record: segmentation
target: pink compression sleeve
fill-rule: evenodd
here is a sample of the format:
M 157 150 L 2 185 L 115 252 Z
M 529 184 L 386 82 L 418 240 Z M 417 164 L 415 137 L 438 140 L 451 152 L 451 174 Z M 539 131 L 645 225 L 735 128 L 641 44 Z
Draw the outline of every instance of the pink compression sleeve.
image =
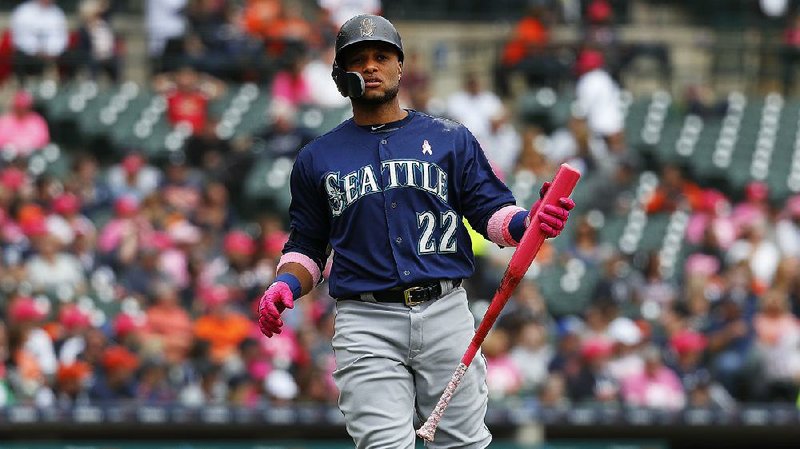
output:
M 309 257 L 299 252 L 288 252 L 281 257 L 276 270 L 277 272 L 284 264 L 292 262 L 300 264 L 311 274 L 314 286 L 318 283 L 321 277 L 320 267 Z

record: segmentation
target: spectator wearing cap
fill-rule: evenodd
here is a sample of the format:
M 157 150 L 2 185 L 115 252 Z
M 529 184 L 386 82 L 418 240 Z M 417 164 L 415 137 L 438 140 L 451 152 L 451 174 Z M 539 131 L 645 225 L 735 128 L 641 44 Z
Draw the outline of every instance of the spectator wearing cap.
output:
M 89 381 L 92 375 L 92 368 L 88 363 L 81 361 L 76 361 L 71 363 L 61 363 L 58 368 L 55 383 L 55 390 L 56 400 L 59 406 L 66 407 L 79 404 L 87 404 L 89 401 L 88 393 Z
M 679 410 L 686 404 L 686 396 L 682 385 L 677 375 L 663 363 L 661 351 L 656 346 L 649 346 L 643 351 L 644 369 L 641 373 L 634 374 L 623 379 L 621 391 L 625 404 L 632 406 L 669 410 Z
M 8 304 L 6 316 L 10 325 L 9 332 L 9 346 L 12 358 L 16 359 L 22 377 L 27 378 L 34 382 L 42 382 L 54 375 L 57 369 L 57 361 L 51 336 L 40 326 L 48 313 L 47 304 L 29 297 L 20 296 L 15 298 Z
M 75 194 L 71 192 L 66 192 L 54 197 L 50 205 L 50 209 L 53 214 L 63 219 L 75 236 L 85 236 L 93 246 L 97 231 L 94 224 L 87 217 L 81 213 L 82 204 L 80 198 Z
M 66 246 L 67 251 L 73 254 L 81 263 L 85 273 L 91 273 L 97 266 L 96 253 L 97 229 L 90 219 L 81 213 L 81 203 L 79 197 L 71 192 L 66 192 L 54 197 L 50 205 L 51 214 L 48 218 L 48 226 L 60 229 L 61 240 Z
M 704 351 L 707 346 L 707 338 L 702 334 L 696 331 L 689 329 L 684 329 L 677 332 L 670 337 L 668 342 L 672 361 L 669 365 L 681 379 L 688 392 L 688 383 L 694 381 L 690 378 L 697 375 L 698 370 L 705 370 L 703 362 Z
M 34 239 L 47 233 L 46 220 L 47 216 L 45 211 L 42 207 L 34 203 L 26 202 L 18 205 L 16 215 L 16 220 L 25 237 L 29 238 L 29 243 L 33 244 Z
M 14 52 L 12 62 L 14 71 L 22 85 L 28 76 L 35 75 L 42 75 L 46 68 L 59 58 L 67 47 L 68 39 L 68 27 L 66 17 L 62 9 L 52 0 L 27 0 L 16 7 L 11 14 L 10 21 L 11 34 L 14 47 Z
M 187 311 L 180 303 L 176 287 L 168 282 L 159 282 L 156 287 L 155 303 L 146 309 L 147 323 L 143 333 L 143 338 L 148 346 L 152 346 L 160 348 L 167 363 L 172 364 L 184 362 L 193 343 L 193 333 L 191 319 Z
M 124 346 L 129 347 L 141 347 L 143 343 L 143 332 L 147 325 L 147 317 L 143 312 L 139 311 L 134 313 L 120 313 L 115 316 L 112 323 L 112 334 L 115 341 Z
M 578 401 L 614 402 L 618 400 L 619 387 L 609 371 L 608 363 L 613 353 L 613 344 L 608 338 L 592 338 L 583 341 L 580 346 L 579 353 L 579 365 L 563 371 L 566 381 L 568 394 L 571 400 Z
M 39 113 L 33 110 L 33 97 L 28 91 L 20 90 L 13 95 L 9 111 L 0 117 L 0 151 L 6 157 L 10 156 L 26 158 L 37 150 L 41 149 L 50 143 L 49 129 L 46 121 Z
M 139 247 L 152 235 L 153 231 L 151 224 L 146 218 L 139 214 L 140 206 L 139 200 L 133 196 L 129 195 L 117 198 L 114 202 L 114 215 L 105 225 L 100 233 L 97 246 L 98 252 L 107 262 L 118 269 L 127 266 L 135 259 Z
M 731 217 L 731 204 L 728 198 L 719 190 L 711 188 L 706 188 L 701 192 L 698 207 L 690 217 L 686 230 L 686 237 L 688 242 L 701 247 L 700 251 L 708 254 L 721 252 L 723 248 L 727 249 L 736 237 L 736 231 L 734 223 Z
M 74 364 L 80 357 L 86 346 L 85 334 L 92 326 L 90 312 L 75 304 L 68 304 L 62 307 L 58 314 L 60 327 L 62 332 L 57 341 L 59 362 L 63 364 L 70 365 Z
M 250 333 L 252 326 L 251 320 L 233 308 L 230 303 L 230 293 L 225 286 L 215 286 L 200 292 L 201 300 L 206 311 L 195 321 L 193 326 L 194 334 L 197 339 L 209 342 L 210 346 L 210 357 L 213 362 L 223 364 L 233 362 L 232 358 L 238 356 L 238 345 L 247 338 Z
M 612 154 L 619 155 L 625 152 L 626 148 L 624 136 L 622 108 L 619 87 L 605 69 L 605 57 L 598 49 L 586 48 L 579 53 L 575 63 L 575 70 L 578 77 L 576 85 L 576 103 L 586 113 L 587 121 L 590 131 L 604 140 L 608 149 Z
M 107 404 L 136 398 L 136 381 L 135 374 L 139 364 L 139 360 L 137 356 L 123 346 L 110 346 L 104 351 L 101 362 L 102 369 L 96 370 L 89 391 L 89 396 L 94 403 Z
M 161 174 L 159 170 L 148 164 L 144 156 L 136 151 L 125 156 L 119 164 L 115 164 L 110 167 L 107 174 L 108 184 L 115 198 L 130 195 L 142 200 L 157 190 L 161 182 Z
M 769 188 L 767 184 L 759 181 L 751 181 L 746 186 L 744 190 L 744 201 L 735 204 L 731 212 L 731 218 L 738 233 L 747 227 L 761 220 L 768 219 L 770 215 L 769 194 Z

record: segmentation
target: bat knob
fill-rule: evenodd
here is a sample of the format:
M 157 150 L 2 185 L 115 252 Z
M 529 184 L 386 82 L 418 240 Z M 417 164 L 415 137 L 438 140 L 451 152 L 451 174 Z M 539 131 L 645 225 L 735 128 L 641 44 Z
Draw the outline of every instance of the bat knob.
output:
M 425 422 L 425 423 L 420 429 L 416 431 L 417 436 L 421 438 L 426 441 L 430 442 L 434 441 L 434 435 L 436 428 L 430 420 Z

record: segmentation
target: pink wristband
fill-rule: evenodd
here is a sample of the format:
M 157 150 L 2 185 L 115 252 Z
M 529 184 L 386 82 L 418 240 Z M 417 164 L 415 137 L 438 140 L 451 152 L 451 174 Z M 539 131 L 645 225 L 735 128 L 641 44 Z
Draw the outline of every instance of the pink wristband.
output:
M 510 222 L 515 214 L 526 209 L 517 206 L 510 205 L 501 208 L 492 215 L 488 221 L 487 226 L 487 234 L 490 240 L 495 243 L 502 246 L 515 246 L 519 243 L 512 238 L 508 228 Z

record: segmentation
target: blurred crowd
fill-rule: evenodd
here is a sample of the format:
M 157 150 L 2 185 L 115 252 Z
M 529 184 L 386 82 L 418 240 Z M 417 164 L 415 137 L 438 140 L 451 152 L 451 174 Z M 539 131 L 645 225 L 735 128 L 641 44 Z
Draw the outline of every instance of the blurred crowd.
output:
M 157 161 L 132 147 L 111 158 L 71 147 L 66 177 L 29 169 L 33 155 L 52 150 L 50 124 L 26 89 L 17 90 L 0 116 L 0 406 L 22 403 L 46 407 L 114 403 L 252 406 L 304 402 L 336 403 L 331 339 L 336 306 L 323 283 L 285 315 L 285 331 L 269 340 L 261 335 L 253 318 L 258 298 L 272 279 L 288 232 L 285 210 L 242 208 L 243 181 L 258 158 L 292 158 L 314 135 L 296 122 L 297 107 L 335 108 L 348 105 L 330 81 L 331 41 L 340 22 L 357 12 L 380 12 L 379 1 L 321 0 L 311 19 L 292 1 L 151 0 L 146 6 L 153 89 L 166 99 L 166 120 L 192 134 L 183 149 Z M 498 66 L 525 72 L 529 87 L 549 87 L 575 98 L 564 125 L 522 119 L 507 98 L 506 80 L 465 72 L 461 89 L 443 97 L 431 90 L 432 74 L 425 71 L 412 50 L 407 56 L 401 93 L 404 106 L 457 120 L 473 131 L 498 175 L 514 187 L 520 202 L 528 201 L 563 161 L 580 168 L 585 178 L 598 180 L 574 213 L 559 245 L 548 241 L 537 259 L 538 270 L 577 263 L 598 276 L 580 312 L 561 314 L 548 310 L 559 298 L 545 298 L 537 277 L 523 279 L 482 348 L 488 363 L 488 384 L 493 401 L 519 396 L 532 405 L 559 407 L 586 402 L 676 410 L 689 406 L 729 409 L 742 402 L 797 401 L 800 379 L 800 196 L 781 204 L 771 203 L 765 183 L 752 183 L 739 195 L 699 186 L 678 166 L 659 167 L 657 187 L 642 199 L 636 195 L 639 176 L 646 168 L 624 136 L 625 108 L 613 53 L 597 27 L 567 65 L 536 40 L 546 39 L 547 9 L 537 3 L 506 42 Z M 108 24 L 114 1 L 81 1 L 82 30 L 71 34 L 55 1 L 28 0 L 12 11 L 13 69 L 20 85 L 53 69 L 59 77 L 81 70 L 118 81 L 125 53 Z M 650 216 L 686 212 L 685 254 L 677 275 L 666 275 L 660 253 L 627 252 L 601 237 L 603 220 L 626 215 L 637 207 Z M 220 136 L 208 104 L 238 82 L 255 82 L 269 89 L 273 103 L 260 133 L 235 141 Z M 476 275 L 465 282 L 478 321 L 512 253 L 475 238 Z M 612 23 L 611 2 L 587 1 L 583 18 L 597 25 Z M 49 38 L 26 40 L 25 33 L 45 29 Z M 70 62 L 61 57 L 74 49 L 83 56 Z M 530 67 L 554 72 L 526 72 Z

